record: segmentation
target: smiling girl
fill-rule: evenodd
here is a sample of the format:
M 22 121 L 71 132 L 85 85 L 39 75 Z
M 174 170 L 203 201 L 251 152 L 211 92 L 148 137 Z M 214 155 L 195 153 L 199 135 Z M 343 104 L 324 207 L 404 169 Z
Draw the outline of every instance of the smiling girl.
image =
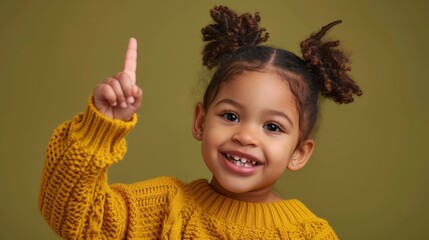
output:
M 202 101 L 195 108 L 192 132 L 195 139 L 201 142 L 202 158 L 213 175 L 210 182 L 204 179 L 186 183 L 171 177 L 161 177 L 127 185 L 121 184 L 107 185 L 107 167 L 121 159 L 126 151 L 124 136 L 133 128 L 137 120 L 136 113 L 142 101 L 142 90 L 136 85 L 137 43 L 135 39 L 130 39 L 125 59 L 124 70 L 102 82 L 90 97 L 86 111 L 58 128 L 49 143 L 41 187 L 39 205 L 44 218 L 58 234 L 67 239 L 338 239 L 334 232 L 326 221 L 318 217 L 299 201 L 294 199 L 284 200 L 272 191 L 274 184 L 287 169 L 295 171 L 305 166 L 313 151 L 315 144 L 310 136 L 317 118 L 319 93 L 339 103 L 353 102 L 353 95 L 361 95 L 361 90 L 348 75 L 347 57 L 337 48 L 339 41 L 321 42 L 326 31 L 340 21 L 333 22 L 301 43 L 303 59 L 286 50 L 257 45 L 269 39 L 265 29 L 258 27 L 259 15 L 244 14 L 239 16 L 227 8 L 220 6 L 211 10 L 211 15 L 215 22 L 202 29 L 204 41 L 208 42 L 203 51 L 203 64 L 210 69 L 214 68 L 214 73 Z

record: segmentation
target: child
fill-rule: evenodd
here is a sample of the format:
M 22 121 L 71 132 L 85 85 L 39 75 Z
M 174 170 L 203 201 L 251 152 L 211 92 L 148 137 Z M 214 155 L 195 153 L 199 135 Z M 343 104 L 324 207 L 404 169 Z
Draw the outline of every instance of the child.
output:
M 284 200 L 272 192 L 272 187 L 287 168 L 295 172 L 305 166 L 314 148 L 314 141 L 309 137 L 317 118 L 319 92 L 339 103 L 353 102 L 353 95 L 361 95 L 361 90 L 347 74 L 346 57 L 337 49 L 338 41 L 324 43 L 320 40 L 327 30 L 341 21 L 333 22 L 301 43 L 303 60 L 289 51 L 256 45 L 267 40 L 268 36 L 264 28 L 259 28 L 260 15 L 243 14 L 239 16 L 227 8 L 220 6 L 211 10 L 211 15 L 215 22 L 202 30 L 204 40 L 209 42 L 203 50 L 203 62 L 209 69 L 215 68 L 213 77 L 207 88 L 202 103 L 196 104 L 192 132 L 195 139 L 201 142 L 202 157 L 213 176 L 211 182 L 201 179 L 186 184 L 172 177 L 161 177 L 128 185 L 120 184 L 108 185 L 106 179 L 107 167 L 121 159 L 126 150 L 124 137 L 137 122 L 136 114 L 142 99 L 142 91 L 136 84 L 137 41 L 130 38 L 123 71 L 106 80 L 97 87 L 89 101 L 86 111 L 58 128 L 49 143 L 41 187 L 39 206 L 44 217 L 54 230 L 65 239 L 338 239 L 326 221 L 316 216 L 298 200 Z

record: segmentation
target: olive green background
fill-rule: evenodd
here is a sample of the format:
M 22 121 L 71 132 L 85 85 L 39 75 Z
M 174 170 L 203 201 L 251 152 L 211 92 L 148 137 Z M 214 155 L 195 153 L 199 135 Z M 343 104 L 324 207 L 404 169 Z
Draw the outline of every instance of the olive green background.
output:
M 111 167 L 109 181 L 129 183 L 162 175 L 175 176 L 185 181 L 210 176 L 200 157 L 199 144 L 193 140 L 190 132 L 193 106 L 198 100 L 209 74 L 201 65 L 201 28 L 211 22 L 208 9 L 219 4 L 227 5 L 241 13 L 260 11 L 263 25 L 271 34 L 269 44 L 299 53 L 299 42 L 323 25 L 340 18 L 344 22 L 331 30 L 327 38 L 341 38 L 343 48 L 349 52 L 352 60 L 352 75 L 364 90 L 364 95 L 349 105 L 338 105 L 326 100 L 322 104 L 320 127 L 316 135 L 317 147 L 309 164 L 298 173 L 286 172 L 278 182 L 277 189 L 285 198 L 298 198 L 305 203 L 317 214 L 327 219 L 342 239 L 421 239 L 426 236 L 429 223 L 428 152 L 429 123 L 428 72 L 429 35 L 428 20 L 429 5 L 427 1 L 352 1 L 253 1 L 2 1 L 0 5 L 0 113 L 0 239 L 58 239 L 40 215 L 37 207 L 39 186 L 46 144 L 54 128 L 85 109 L 87 99 L 95 86 L 105 78 L 121 70 L 123 57 L 128 38 L 134 36 L 139 40 L 138 82 L 144 90 L 144 100 L 138 125 L 128 137 L 129 150 L 124 161 Z

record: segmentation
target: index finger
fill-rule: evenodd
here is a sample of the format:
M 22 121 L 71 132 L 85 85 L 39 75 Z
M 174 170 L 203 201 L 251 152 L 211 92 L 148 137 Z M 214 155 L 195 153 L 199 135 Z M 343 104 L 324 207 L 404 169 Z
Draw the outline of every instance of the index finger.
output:
M 135 75 L 137 63 L 137 40 L 134 38 L 130 38 L 128 43 L 128 47 L 125 56 L 124 64 L 124 68 L 123 70 L 135 79 Z

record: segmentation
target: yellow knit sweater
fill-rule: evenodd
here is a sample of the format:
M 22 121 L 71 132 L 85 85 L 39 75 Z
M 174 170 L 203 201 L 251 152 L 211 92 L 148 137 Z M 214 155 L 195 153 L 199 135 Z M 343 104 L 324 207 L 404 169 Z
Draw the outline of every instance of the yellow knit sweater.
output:
M 129 185 L 119 184 L 107 185 L 107 167 L 121 159 L 126 151 L 124 136 L 132 129 L 137 120 L 135 116 L 130 122 L 109 119 L 97 111 L 90 100 L 86 112 L 76 116 L 72 121 L 65 123 L 56 129 L 48 145 L 47 154 L 40 190 L 39 206 L 42 214 L 54 231 L 65 239 L 338 239 L 326 220 L 317 217 L 298 200 L 288 200 L 272 203 L 259 203 L 243 202 L 225 197 L 213 191 L 206 180 L 197 180 L 188 184 L 171 177 L 161 177 Z

